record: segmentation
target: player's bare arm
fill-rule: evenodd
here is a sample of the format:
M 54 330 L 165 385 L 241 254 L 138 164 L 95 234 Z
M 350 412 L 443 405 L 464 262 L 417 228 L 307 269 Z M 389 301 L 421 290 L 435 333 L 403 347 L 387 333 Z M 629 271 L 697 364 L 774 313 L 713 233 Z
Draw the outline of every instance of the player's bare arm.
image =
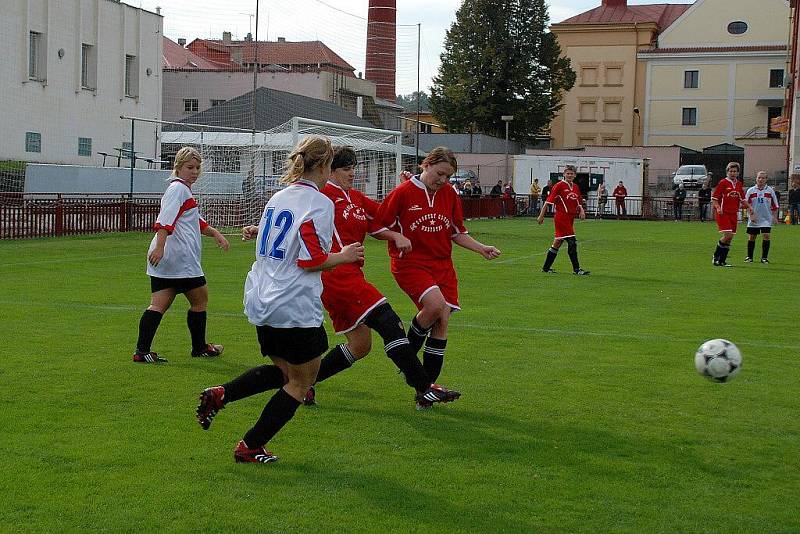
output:
M 247 241 L 252 239 L 256 237 L 258 233 L 258 226 L 252 225 L 247 225 L 242 230 L 242 241 Z
M 493 246 L 482 244 L 467 234 L 458 234 L 453 237 L 453 242 L 465 249 L 476 252 L 482 255 L 485 259 L 490 260 L 494 259 L 500 256 L 501 252 L 500 250 Z
M 406 237 L 401 234 L 401 233 L 389 230 L 385 230 L 372 235 L 375 239 L 382 240 L 393 241 L 397 249 L 404 254 L 409 253 L 412 249 L 411 241 Z
M 342 248 L 340 252 L 329 254 L 326 260 L 321 264 L 313 267 L 305 269 L 312 272 L 330 270 L 341 264 L 358 262 L 364 260 L 364 246 L 360 243 L 352 243 Z
M 162 228 L 157 231 L 156 236 L 156 244 L 152 252 L 149 254 L 148 259 L 151 265 L 156 266 L 158 265 L 163 257 L 166 241 L 168 234 L 167 230 Z
M 226 251 L 229 249 L 229 242 L 218 230 L 213 227 L 209 225 L 202 232 L 203 235 L 208 236 L 213 238 L 219 247 Z

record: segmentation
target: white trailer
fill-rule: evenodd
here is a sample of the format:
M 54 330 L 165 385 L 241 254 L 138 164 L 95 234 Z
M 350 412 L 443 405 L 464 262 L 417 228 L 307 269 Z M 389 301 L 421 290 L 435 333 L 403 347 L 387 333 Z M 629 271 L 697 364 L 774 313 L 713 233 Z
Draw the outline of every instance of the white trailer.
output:
M 621 180 L 630 197 L 642 197 L 647 183 L 648 159 L 598 157 L 563 155 L 519 155 L 513 157 L 513 184 L 516 194 L 528 194 L 533 180 L 538 178 L 540 186 L 544 188 L 548 181 L 554 182 L 561 178 L 566 165 L 574 165 L 577 169 L 577 181 L 592 213 L 596 204 L 596 193 L 600 182 L 604 181 L 609 193 L 609 204 L 614 205 L 610 195 Z M 626 202 L 629 215 L 641 215 L 641 202 Z

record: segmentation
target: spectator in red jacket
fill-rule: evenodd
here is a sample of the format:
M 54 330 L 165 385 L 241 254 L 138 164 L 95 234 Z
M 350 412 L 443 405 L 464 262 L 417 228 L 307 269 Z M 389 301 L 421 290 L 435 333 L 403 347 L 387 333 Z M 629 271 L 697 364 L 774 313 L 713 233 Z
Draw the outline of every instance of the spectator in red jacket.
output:
M 627 215 L 625 200 L 628 194 L 627 190 L 621 180 L 618 184 L 615 188 L 612 193 L 615 199 L 617 219 Z

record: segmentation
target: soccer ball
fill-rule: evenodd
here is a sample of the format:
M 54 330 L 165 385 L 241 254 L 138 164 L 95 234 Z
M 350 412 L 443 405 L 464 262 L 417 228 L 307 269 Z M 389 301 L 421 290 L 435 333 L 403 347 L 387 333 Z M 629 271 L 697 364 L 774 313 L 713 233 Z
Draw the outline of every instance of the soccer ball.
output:
M 705 342 L 700 346 L 695 355 L 695 366 L 698 373 L 715 382 L 726 382 L 731 380 L 739 373 L 742 363 L 742 356 L 737 346 L 728 340 L 722 339 L 714 339 Z

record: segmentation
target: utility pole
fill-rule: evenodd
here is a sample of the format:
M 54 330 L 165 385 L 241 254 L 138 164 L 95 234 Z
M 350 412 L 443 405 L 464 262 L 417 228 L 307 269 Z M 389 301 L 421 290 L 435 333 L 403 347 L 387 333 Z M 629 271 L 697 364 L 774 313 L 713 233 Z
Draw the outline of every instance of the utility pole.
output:
M 506 180 L 510 180 L 509 175 L 509 148 L 508 144 L 509 140 L 509 123 L 514 119 L 514 115 L 504 115 L 500 117 L 505 123 L 505 176 Z

